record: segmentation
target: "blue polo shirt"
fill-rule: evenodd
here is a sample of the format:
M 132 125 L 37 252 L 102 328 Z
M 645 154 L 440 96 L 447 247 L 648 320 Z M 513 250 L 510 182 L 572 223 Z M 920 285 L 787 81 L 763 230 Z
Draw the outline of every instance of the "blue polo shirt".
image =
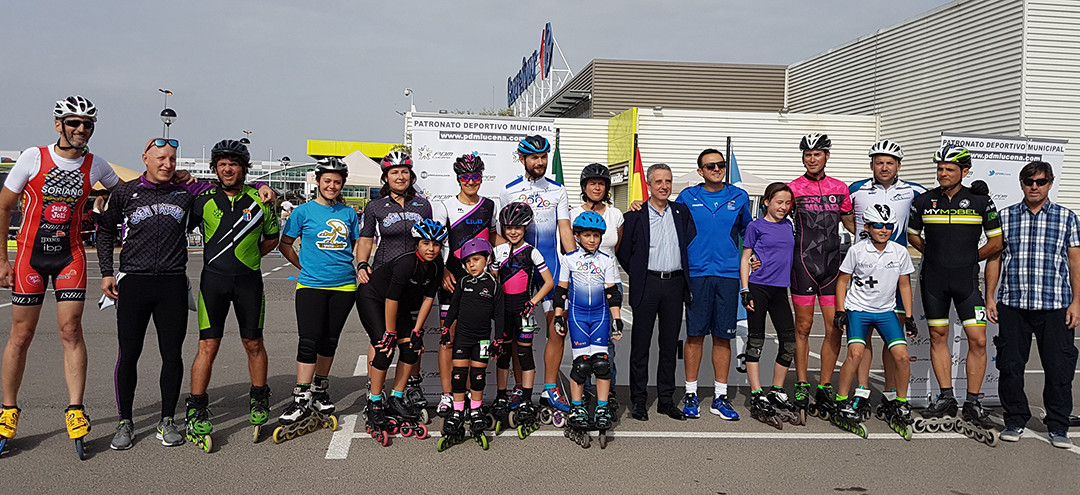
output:
M 740 246 L 741 238 L 752 219 L 748 194 L 743 190 L 727 183 L 720 191 L 712 192 L 706 191 L 702 183 L 683 190 L 675 200 L 689 208 L 697 229 L 697 235 L 688 247 L 689 277 L 715 276 L 731 278 L 738 278 L 741 257 Z

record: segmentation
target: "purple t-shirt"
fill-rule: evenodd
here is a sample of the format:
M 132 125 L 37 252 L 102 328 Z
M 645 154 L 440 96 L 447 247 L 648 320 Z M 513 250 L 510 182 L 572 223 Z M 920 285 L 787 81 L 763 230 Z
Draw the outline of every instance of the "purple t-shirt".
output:
M 761 267 L 750 274 L 749 281 L 756 284 L 780 287 L 789 287 L 790 283 L 795 243 L 793 226 L 790 220 L 786 218 L 777 223 L 770 222 L 763 216 L 749 223 L 746 230 L 743 247 L 751 248 L 761 262 Z

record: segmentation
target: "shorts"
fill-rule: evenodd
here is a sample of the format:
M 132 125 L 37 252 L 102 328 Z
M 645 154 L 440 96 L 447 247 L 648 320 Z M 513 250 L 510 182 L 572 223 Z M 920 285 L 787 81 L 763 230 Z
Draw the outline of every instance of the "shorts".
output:
M 360 319 L 372 345 L 379 343 L 386 331 L 385 308 L 385 299 L 377 300 L 361 296 L 357 290 L 356 305 Z M 407 337 L 412 330 L 415 323 L 415 318 L 412 312 L 404 311 L 399 311 L 396 322 L 396 330 L 399 339 Z
M 835 306 L 836 282 L 839 275 L 839 261 L 833 266 L 828 266 L 823 274 L 810 273 L 807 268 L 796 262 L 793 266 L 791 284 L 792 303 L 797 306 L 813 306 L 816 298 L 821 306 Z
M 43 304 L 46 289 L 49 279 L 53 280 L 56 301 L 85 301 L 86 287 L 86 263 L 85 252 L 80 249 L 76 249 L 64 254 L 54 255 L 47 255 L 36 253 L 28 246 L 19 246 L 14 265 L 12 303 L 16 306 L 37 306 Z
M 735 337 L 740 296 L 740 279 L 715 276 L 689 277 L 691 299 L 687 307 L 686 329 L 688 337 L 702 337 L 710 335 L 716 338 L 731 339 Z
M 611 328 L 611 314 L 607 306 L 588 308 L 577 307 L 573 304 L 568 304 L 566 316 L 567 322 L 569 328 L 568 335 L 570 337 L 573 357 L 588 356 L 598 353 L 604 353 L 608 352 Z
M 958 316 L 965 327 L 975 325 L 986 326 L 986 314 L 984 301 L 979 283 L 979 264 L 970 267 L 950 268 L 932 267 L 924 263 L 920 276 L 920 283 L 924 311 L 929 326 L 947 326 L 949 322 L 949 314 L 950 304 L 954 305 Z
M 228 275 L 220 274 L 204 269 L 201 274 L 198 301 L 198 320 L 200 332 L 199 336 L 200 340 L 211 339 L 219 339 L 223 337 L 225 323 L 231 303 L 234 308 L 241 338 L 251 340 L 263 338 L 265 304 L 262 275 L 259 271 L 238 275 Z
M 878 332 L 889 348 L 899 345 L 906 345 L 904 331 L 894 312 L 879 312 L 847 311 L 848 319 L 848 345 L 855 343 L 866 345 L 866 340 L 872 327 L 877 328 Z
M 467 335 L 463 332 L 457 331 L 452 346 L 452 360 L 469 360 L 482 363 L 487 364 L 490 357 L 489 352 L 491 340 L 478 338 Z

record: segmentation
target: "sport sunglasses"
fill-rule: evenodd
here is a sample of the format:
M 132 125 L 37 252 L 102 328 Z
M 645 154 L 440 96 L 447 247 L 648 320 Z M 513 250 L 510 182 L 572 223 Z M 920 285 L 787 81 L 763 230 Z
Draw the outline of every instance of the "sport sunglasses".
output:
M 178 140 L 172 139 L 157 138 L 148 144 L 144 152 L 148 151 L 152 147 L 163 147 L 167 145 L 174 148 L 178 148 L 179 144 Z

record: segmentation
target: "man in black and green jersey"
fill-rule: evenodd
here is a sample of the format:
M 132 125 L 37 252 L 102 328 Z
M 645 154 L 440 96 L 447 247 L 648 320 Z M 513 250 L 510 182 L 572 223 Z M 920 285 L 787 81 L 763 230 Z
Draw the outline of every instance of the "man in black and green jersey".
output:
M 267 355 L 263 342 L 264 306 L 263 283 L 260 268 L 260 258 L 276 248 L 279 236 L 279 226 L 273 205 L 262 203 L 257 190 L 244 184 L 251 157 L 245 145 L 236 140 L 223 140 L 212 148 L 210 166 L 218 178 L 217 186 L 197 196 L 190 214 L 191 225 L 202 229 L 204 240 L 204 260 L 198 302 L 198 317 L 200 332 L 199 348 L 191 371 L 191 394 L 187 400 L 187 418 L 189 434 L 208 435 L 212 429 L 209 419 L 207 390 L 213 361 L 217 355 L 231 301 L 235 310 L 240 336 L 248 357 L 248 366 L 252 384 L 250 391 L 250 422 L 257 427 L 267 421 L 269 412 L 269 388 L 267 384 Z

